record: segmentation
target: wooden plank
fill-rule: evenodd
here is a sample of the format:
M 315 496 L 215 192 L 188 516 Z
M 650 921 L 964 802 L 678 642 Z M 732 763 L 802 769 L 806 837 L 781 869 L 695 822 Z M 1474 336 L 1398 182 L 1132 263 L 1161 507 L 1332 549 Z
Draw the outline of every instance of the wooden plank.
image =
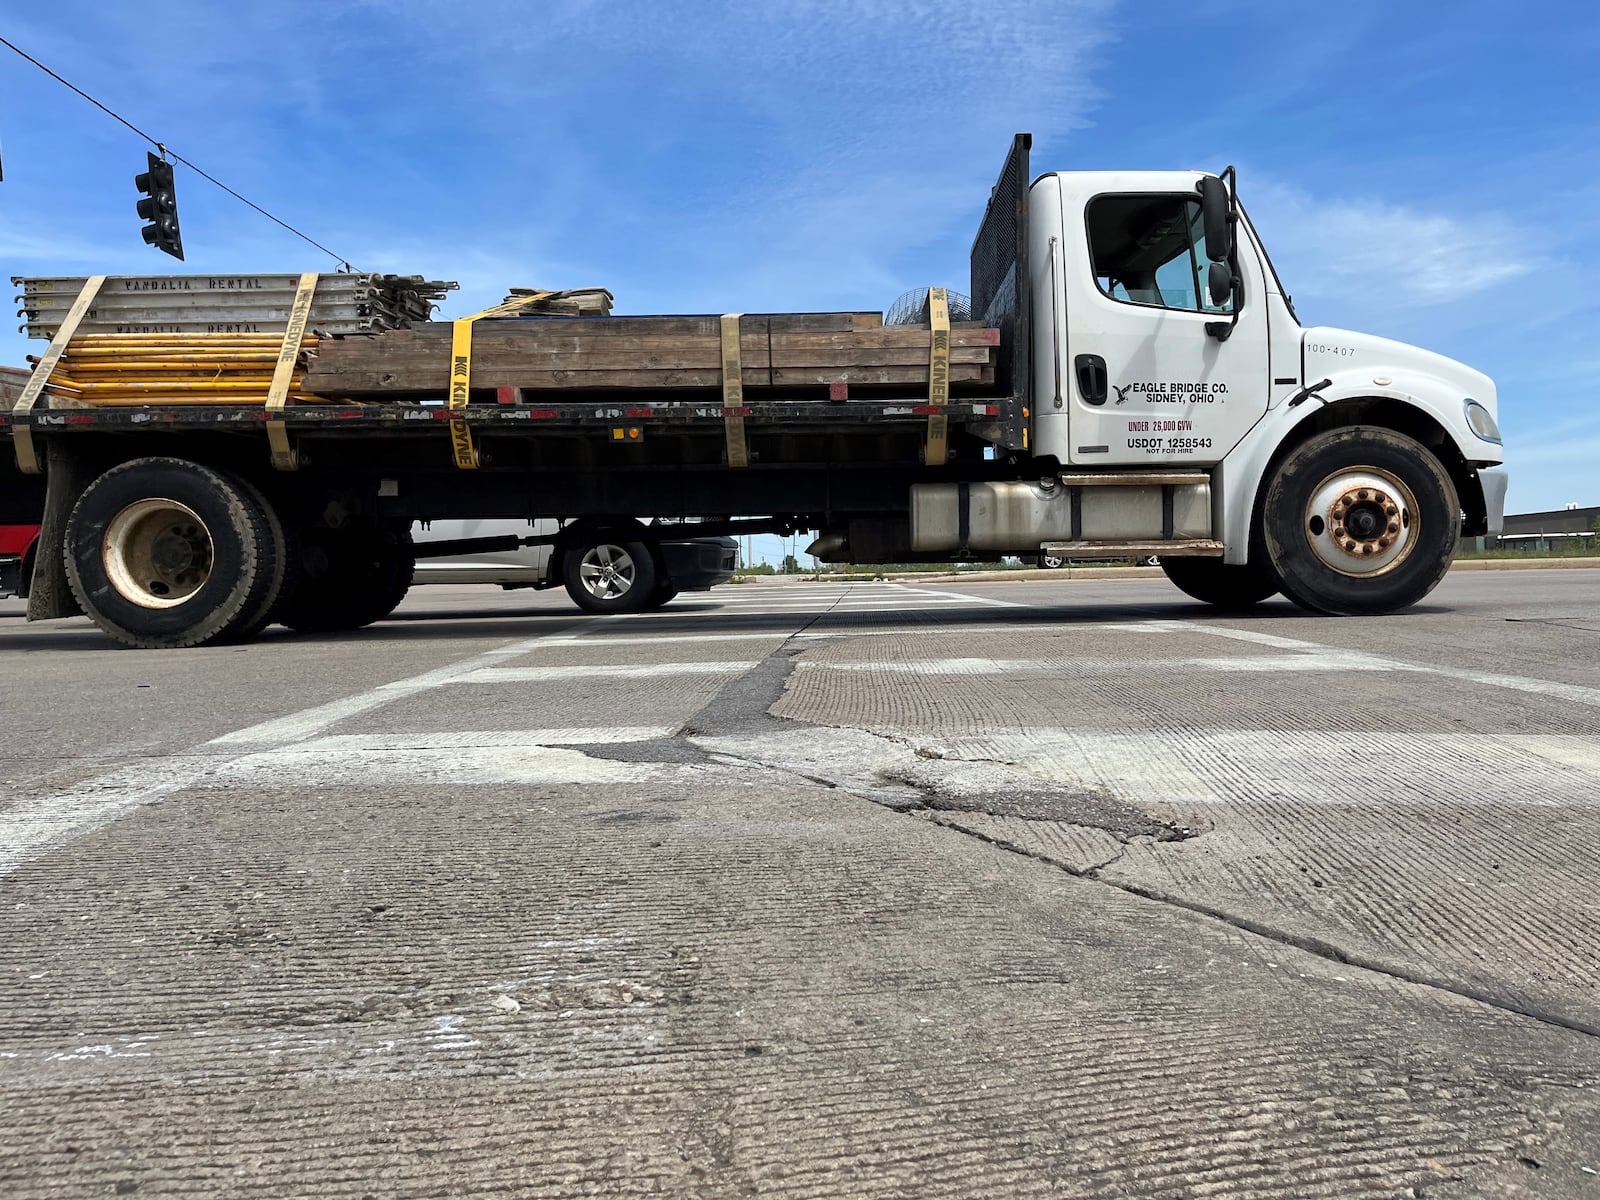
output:
M 668 316 L 662 317 L 513 320 L 485 319 L 473 329 L 473 388 L 597 388 L 708 387 L 720 384 L 721 344 L 718 318 Z M 842 384 L 927 384 L 930 332 L 925 328 L 880 325 L 871 314 L 783 314 L 741 317 L 739 343 L 745 386 L 808 386 Z M 439 392 L 448 386 L 449 324 L 434 323 L 373 336 L 325 339 L 303 375 L 307 391 L 352 395 Z M 953 381 L 967 382 L 993 380 L 992 356 L 999 332 L 971 321 L 952 328 Z
M 500 376 L 480 369 L 475 357 L 473 367 L 473 391 L 511 387 L 531 391 L 550 389 L 590 389 L 721 388 L 721 369 L 648 370 L 632 369 L 598 370 L 522 370 Z M 927 388 L 927 366 L 777 368 L 745 369 L 740 373 L 746 390 L 761 390 L 770 386 L 817 387 L 838 383 L 857 385 L 898 384 L 912 390 Z M 436 387 L 420 384 L 410 375 L 401 383 L 383 373 L 348 373 L 336 386 L 325 380 L 306 380 L 305 387 L 320 394 L 357 396 L 375 400 L 417 394 L 440 395 L 447 389 L 447 377 L 441 368 Z M 951 382 L 993 382 L 993 368 L 987 365 L 962 364 L 951 367 Z
M 700 336 L 718 336 L 720 332 L 720 315 L 602 316 L 570 317 L 538 315 L 524 318 L 495 318 L 492 327 L 520 327 L 539 326 L 553 328 L 575 325 L 601 327 L 614 334 L 666 334 Z M 864 329 L 882 325 L 881 313 L 791 313 L 787 314 L 743 314 L 740 325 L 742 334 L 766 330 L 769 326 L 776 331 L 811 332 L 850 332 L 859 322 Z M 427 325 L 413 326 L 413 331 L 425 330 Z M 430 322 L 435 325 L 449 322 Z
M 808 366 L 823 367 L 873 366 L 888 365 L 920 366 L 926 375 L 928 348 L 840 349 L 780 350 L 775 344 L 771 363 L 773 367 L 803 368 Z M 993 360 L 990 347 L 952 348 L 949 359 L 953 363 L 986 364 Z
M 580 360 L 601 354 L 693 360 L 697 365 L 721 345 L 716 338 L 630 335 L 588 338 L 552 338 L 508 337 L 501 331 L 487 330 L 474 338 L 474 360 L 508 362 L 524 357 L 565 355 Z M 413 331 L 398 331 L 359 343 L 348 339 L 323 344 L 309 368 L 314 374 L 329 373 L 349 364 L 369 368 L 380 364 L 426 364 L 448 354 L 447 340 Z M 839 353 L 905 351 L 908 363 L 925 357 L 930 343 L 926 331 L 881 331 L 857 334 L 774 334 L 770 340 L 772 351 L 794 356 L 812 350 Z M 995 342 L 986 329 L 956 333 L 952 338 L 953 348 L 992 350 Z M 749 361 L 765 360 L 769 341 L 764 335 L 741 336 L 741 352 Z

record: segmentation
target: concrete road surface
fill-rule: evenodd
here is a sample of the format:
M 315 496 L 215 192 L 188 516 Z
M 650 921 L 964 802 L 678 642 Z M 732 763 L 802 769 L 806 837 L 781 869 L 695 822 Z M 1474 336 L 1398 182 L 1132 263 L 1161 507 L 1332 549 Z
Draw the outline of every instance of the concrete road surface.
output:
M 1600 570 L 1454 574 L 1423 607 L 1391 618 L 1317 620 L 1277 600 L 1250 617 L 1217 617 L 1158 580 L 740 585 L 633 618 L 587 618 L 559 595 L 418 588 L 393 620 L 344 638 L 269 634 L 251 646 L 180 652 L 119 651 L 82 619 L 26 627 L 13 600 L 0 612 L 0 1197 L 1035 1197 L 1600 1197 Z

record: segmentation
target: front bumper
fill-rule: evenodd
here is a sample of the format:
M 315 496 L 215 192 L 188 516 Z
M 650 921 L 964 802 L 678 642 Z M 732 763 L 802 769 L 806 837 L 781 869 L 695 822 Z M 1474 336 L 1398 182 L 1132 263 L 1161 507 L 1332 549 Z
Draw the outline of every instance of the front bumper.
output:
M 704 591 L 733 577 L 738 564 L 738 545 L 732 538 L 707 538 L 681 542 L 663 542 L 660 547 L 670 585 L 681 591 Z

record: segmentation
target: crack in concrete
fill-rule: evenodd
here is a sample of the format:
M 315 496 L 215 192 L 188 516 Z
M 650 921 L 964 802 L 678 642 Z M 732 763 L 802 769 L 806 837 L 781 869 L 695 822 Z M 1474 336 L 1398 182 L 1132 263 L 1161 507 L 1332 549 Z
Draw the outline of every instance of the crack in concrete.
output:
M 1104 877 L 1103 870 L 1121 860 L 1135 843 L 1123 841 L 1123 850 L 1104 863 L 1079 868 L 1001 837 L 947 822 L 935 821 L 953 831 L 1041 863 L 1071 875 L 1152 902 L 1187 911 L 1331 962 L 1348 966 L 1421 987 L 1440 991 L 1514 1015 L 1590 1037 L 1600 1038 L 1600 1026 L 1545 1009 L 1515 1003 L 1473 987 L 1399 963 L 1391 962 L 1340 946 L 1327 939 L 1290 932 L 1248 916 L 1172 894 L 1145 885 Z
M 709 758 L 790 777 L 844 792 L 906 814 L 917 815 L 960 834 L 1140 899 L 1185 911 L 1328 961 L 1448 994 L 1536 1022 L 1591 1037 L 1600 1037 L 1600 1026 L 1534 1006 L 1520 1004 L 1422 970 L 1341 947 L 1331 940 L 1287 931 L 1251 917 L 1134 882 L 1109 878 L 1105 873 L 1138 845 L 1197 838 L 1197 832 L 1155 820 L 1136 808 L 1097 790 L 1052 788 L 1044 779 L 1021 795 L 954 789 L 941 791 L 939 776 L 901 767 L 873 773 L 890 787 L 882 790 L 787 767 L 721 747 L 711 751 L 696 745 Z M 773 715 L 770 710 L 783 696 L 799 655 L 828 642 L 796 646 L 788 642 L 723 689 L 676 732 L 672 741 L 823 727 Z M 994 834 L 978 831 L 936 814 L 943 812 L 971 812 L 1072 826 L 1108 833 L 1120 843 L 1118 853 L 1101 862 L 1077 867 Z M 1013 764 L 993 759 L 949 759 L 907 738 L 865 730 L 851 731 L 907 750 L 919 760 L 1005 768 L 1026 775 Z M 1105 823 L 1081 820 L 1084 813 L 1037 815 L 1042 804 L 1103 803 Z M 1140 828 L 1124 828 L 1130 820 Z

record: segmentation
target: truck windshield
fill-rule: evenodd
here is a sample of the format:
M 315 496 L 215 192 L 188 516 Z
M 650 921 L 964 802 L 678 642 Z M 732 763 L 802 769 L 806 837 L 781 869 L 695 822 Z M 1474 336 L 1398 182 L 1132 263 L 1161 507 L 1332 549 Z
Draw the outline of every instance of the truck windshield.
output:
M 1254 226 L 1240 200 L 1238 205 L 1241 218 L 1251 231 L 1262 258 L 1278 292 L 1282 297 L 1290 314 L 1298 323 L 1299 319 L 1291 296 L 1283 285 L 1272 261 L 1263 239 L 1254 230 Z

